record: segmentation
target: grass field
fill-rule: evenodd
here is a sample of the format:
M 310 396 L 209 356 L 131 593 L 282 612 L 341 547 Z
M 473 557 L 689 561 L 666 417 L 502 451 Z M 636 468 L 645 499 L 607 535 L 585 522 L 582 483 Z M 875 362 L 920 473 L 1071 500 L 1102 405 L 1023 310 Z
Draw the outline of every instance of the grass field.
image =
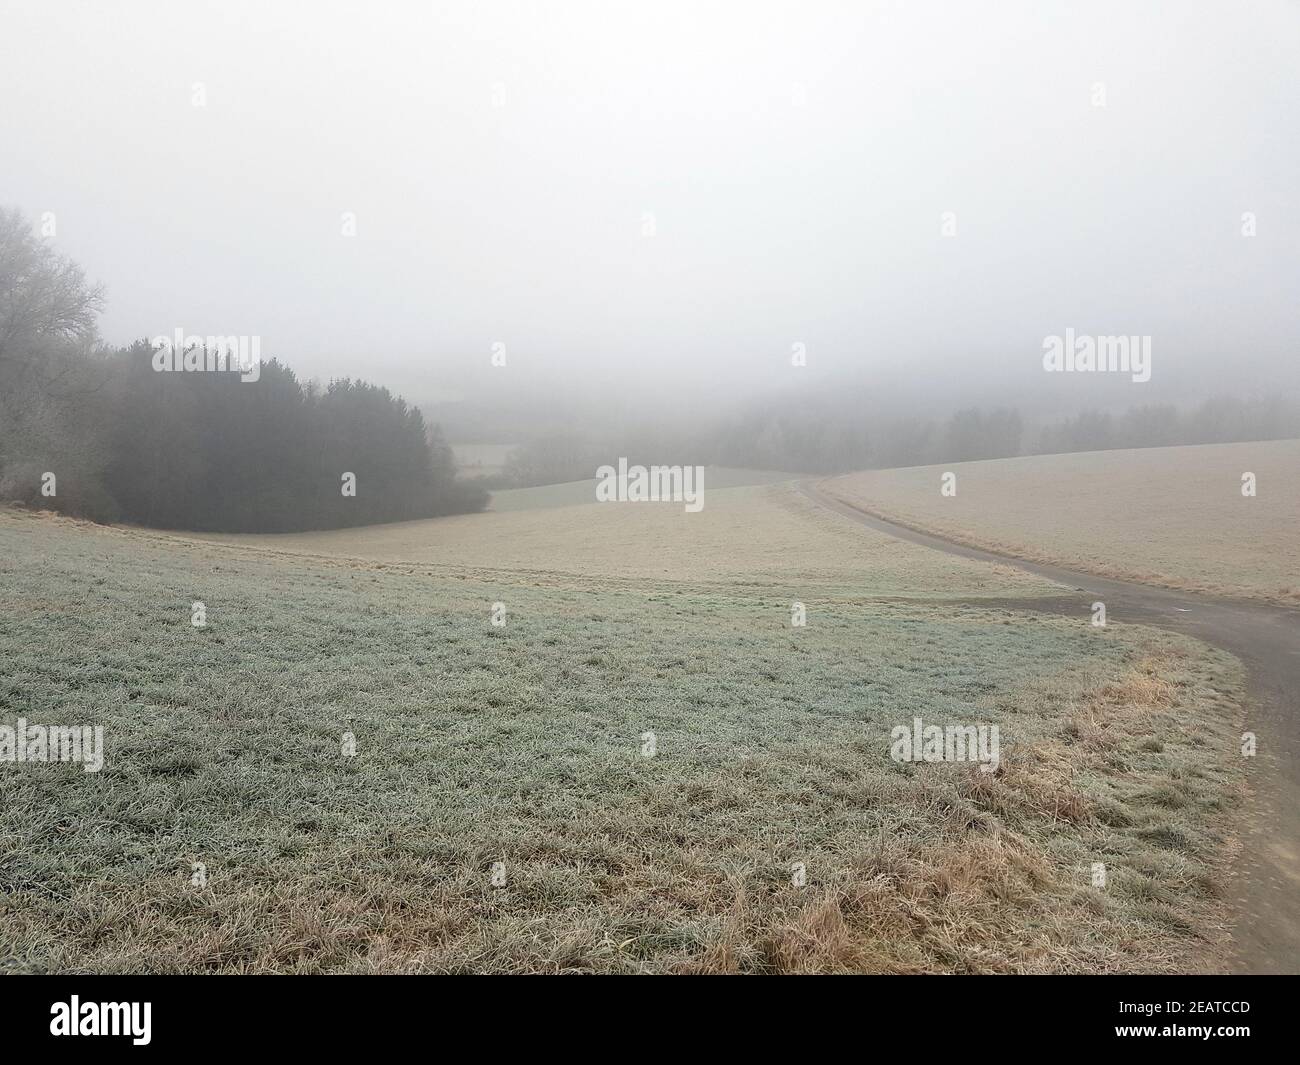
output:
M 521 577 L 543 584 L 572 583 L 644 587 L 647 580 L 726 590 L 765 589 L 803 601 L 819 592 L 865 596 L 948 597 L 957 594 L 1004 596 L 1047 594 L 1056 586 L 1008 566 L 993 567 L 951 558 L 883 536 L 864 536 L 860 529 L 807 500 L 791 484 L 707 490 L 704 510 L 687 514 L 681 504 L 596 504 L 530 508 L 363 528 L 289 535 L 209 535 L 202 539 L 256 549 L 422 565 L 512 581 Z
M 489 509 L 497 513 L 520 510 L 528 510 L 593 504 L 596 498 L 596 479 L 591 479 L 519 489 L 502 490 L 493 493 Z M 771 484 L 796 480 L 796 475 L 787 472 L 744 469 L 710 466 L 705 468 L 703 482 L 707 493 L 721 489 Z
M 825 491 L 873 513 L 963 542 L 1016 556 L 1169 587 L 1295 604 L 1300 600 L 1300 441 L 1291 440 L 1027 457 L 859 473 L 823 482 Z M 941 496 L 940 483 L 944 471 L 956 473 L 957 495 Z M 1249 472 L 1256 475 L 1256 496 L 1242 495 L 1242 475 Z
M 1241 787 L 1238 665 L 1182 637 L 1002 609 L 992 597 L 1052 595 L 1058 588 L 1011 570 L 942 556 L 868 532 L 777 485 L 713 491 L 700 515 L 670 504 L 570 507 L 298 536 L 188 539 L 0 510 L 0 720 L 104 725 L 105 767 L 0 764 L 0 958 L 32 971 L 379 971 L 876 972 L 1145 971 L 1216 967 L 1224 938 L 1224 881 Z M 1002 732 L 1000 769 L 891 761 L 890 729 L 914 718 L 997 724 Z M 792 599 L 807 603 L 808 626 L 791 627 Z M 192 601 L 206 603 L 207 627 L 190 625 Z M 1094 862 L 1107 867 L 1106 888 L 1092 886 Z M 492 603 L 504 604 L 506 624 L 491 625 Z

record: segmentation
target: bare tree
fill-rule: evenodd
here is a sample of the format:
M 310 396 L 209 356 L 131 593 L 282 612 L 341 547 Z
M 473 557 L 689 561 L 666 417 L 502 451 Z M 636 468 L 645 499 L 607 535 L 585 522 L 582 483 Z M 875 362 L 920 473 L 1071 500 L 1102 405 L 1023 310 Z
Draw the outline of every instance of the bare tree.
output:
M 104 301 L 103 286 L 87 284 L 82 268 L 38 238 L 19 210 L 0 207 L 0 367 L 8 367 L 17 362 L 37 362 L 55 346 L 70 345 L 85 349 L 96 339 L 96 320 Z
M 96 319 L 104 300 L 102 287 L 88 284 L 81 268 L 37 237 L 19 209 L 0 208 L 0 492 L 22 498 L 31 494 L 37 472 L 57 466 L 64 470 L 84 468 L 89 428 L 82 417 L 77 395 L 94 386 L 84 355 L 97 340 Z

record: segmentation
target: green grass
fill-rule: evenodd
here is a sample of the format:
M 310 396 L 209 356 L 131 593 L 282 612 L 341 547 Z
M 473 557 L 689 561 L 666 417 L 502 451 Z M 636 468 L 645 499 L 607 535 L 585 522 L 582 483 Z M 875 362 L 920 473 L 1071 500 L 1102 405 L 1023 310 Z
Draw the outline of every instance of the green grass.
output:
M 594 477 L 584 480 L 493 492 L 489 509 L 498 513 L 593 504 L 596 498 L 597 481 Z M 731 488 L 780 483 L 796 480 L 798 475 L 786 472 L 710 466 L 705 468 L 702 482 L 706 492 Z
M 806 629 L 791 629 L 789 590 L 650 580 L 579 580 L 274 554 L 0 511 L 0 719 L 105 725 L 106 768 L 0 764 L 0 958 L 34 971 L 1130 971 L 1212 967 L 1223 936 L 1222 876 L 1240 782 L 1235 663 L 1201 646 L 1145 630 L 1013 614 L 988 607 L 877 599 L 815 586 Z M 963 765 L 898 765 L 888 758 L 890 728 L 913 717 L 1000 724 L 1004 767 L 994 776 Z M 1108 863 L 1108 889 L 1090 887 L 1093 861 Z M 207 603 L 208 628 L 190 626 L 191 601 Z M 508 608 L 504 629 L 488 622 L 494 601 Z M 196 862 L 207 866 L 207 887 L 190 886 Z M 792 863 L 806 864 L 806 886 L 791 884 Z M 657 755 L 642 755 L 644 732 L 656 733 Z M 345 731 L 356 735 L 356 757 L 340 752 Z M 491 885 L 495 862 L 505 863 L 506 887 Z

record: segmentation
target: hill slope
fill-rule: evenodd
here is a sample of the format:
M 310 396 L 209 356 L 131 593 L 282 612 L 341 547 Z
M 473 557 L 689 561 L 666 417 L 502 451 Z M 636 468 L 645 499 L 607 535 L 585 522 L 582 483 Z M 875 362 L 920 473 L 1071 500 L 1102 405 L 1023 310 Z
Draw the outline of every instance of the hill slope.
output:
M 1053 584 L 872 535 L 773 486 L 719 491 L 699 515 L 668 505 L 596 505 L 317 535 L 199 540 L 0 511 L 0 720 L 104 726 L 104 766 L 0 764 L 0 953 L 18 968 L 52 971 L 286 971 L 945 972 L 1184 970 L 1212 966 L 1225 935 L 1224 879 L 1240 786 L 1238 668 L 1228 656 L 1155 630 L 1001 608 L 989 595 L 1052 596 Z M 893 761 L 892 730 L 920 718 L 931 724 L 1000 727 L 1001 767 Z M 807 627 L 792 627 L 792 599 L 807 605 Z M 1106 890 L 1091 885 L 1093 862 L 1108 867 Z M 191 625 L 193 601 L 206 604 L 206 627 Z
M 825 480 L 820 487 L 833 496 L 876 515 L 972 545 L 1031 560 L 1177 588 L 1291 604 L 1300 603 L 1300 441 L 1293 440 L 1038 456 L 866 472 Z M 944 471 L 956 474 L 957 495 L 944 497 L 939 489 Z M 1255 473 L 1257 496 L 1242 496 L 1242 475 Z

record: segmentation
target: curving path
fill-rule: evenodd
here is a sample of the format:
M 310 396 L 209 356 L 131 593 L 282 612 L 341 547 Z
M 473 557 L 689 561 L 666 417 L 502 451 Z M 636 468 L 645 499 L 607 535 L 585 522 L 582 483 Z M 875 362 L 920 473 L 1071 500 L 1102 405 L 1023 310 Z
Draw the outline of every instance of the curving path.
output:
M 1215 644 L 1239 658 L 1247 668 L 1249 702 L 1246 728 L 1256 734 L 1258 753 L 1247 768 L 1252 793 L 1243 821 L 1243 836 L 1234 904 L 1233 969 L 1243 973 L 1300 973 L 1300 611 L 1251 601 L 1222 599 L 1107 578 L 1019 559 L 963 545 L 878 517 L 825 493 L 815 483 L 800 483 L 800 491 L 813 502 L 870 528 L 914 543 L 966 558 L 1009 564 L 1067 586 L 1075 592 L 1052 598 L 986 601 L 991 605 L 1089 618 L 1094 600 L 1105 601 L 1108 621 L 1132 621 L 1167 628 Z

